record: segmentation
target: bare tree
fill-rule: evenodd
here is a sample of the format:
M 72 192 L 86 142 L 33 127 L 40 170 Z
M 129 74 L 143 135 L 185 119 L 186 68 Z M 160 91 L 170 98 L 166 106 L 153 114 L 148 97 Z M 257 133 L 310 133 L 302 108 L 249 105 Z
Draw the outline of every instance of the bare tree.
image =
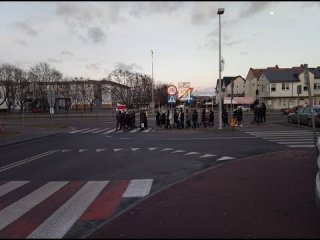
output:
M 93 107 L 93 105 L 95 101 L 98 97 L 97 95 L 98 93 L 98 88 L 97 84 L 93 81 L 87 80 L 88 81 L 84 81 L 83 84 L 79 85 L 81 86 L 80 90 L 82 94 L 83 100 L 84 98 L 84 103 L 88 103 L 90 106 L 90 110 L 92 113 Z
M 71 98 L 71 105 L 73 105 L 74 104 L 76 108 L 76 113 L 78 110 L 78 106 L 82 101 L 81 87 L 80 84 L 81 82 L 77 80 L 72 80 L 70 83 L 70 90 L 69 95 Z
M 18 85 L 17 83 L 17 79 L 19 79 L 22 74 L 22 70 L 15 66 L 10 64 L 2 64 L 0 67 L 0 87 L 1 85 L 0 92 L 1 90 L 0 95 L 2 99 L 0 103 L 1 106 L 4 103 L 6 103 L 9 111 L 11 111 L 12 106 L 15 104 L 16 98 L 16 93 Z
M 25 104 L 30 96 L 31 98 L 31 93 L 30 91 L 28 77 L 26 72 L 18 68 L 17 67 L 15 76 L 16 78 L 16 86 L 17 84 L 16 91 L 16 102 L 17 104 L 20 108 L 20 112 L 22 112 Z
M 30 80 L 37 82 L 39 86 L 39 97 L 43 99 L 47 99 L 47 87 L 50 86 L 54 86 L 49 84 L 52 83 L 50 84 L 57 82 L 62 78 L 62 74 L 57 70 L 53 68 L 51 68 L 49 64 L 45 62 L 42 62 L 38 64 L 31 68 L 29 73 L 30 75 Z
M 109 74 L 107 79 L 112 82 L 113 82 L 118 84 L 113 84 L 109 86 L 111 94 L 114 100 L 120 103 L 126 104 L 130 108 L 135 105 L 148 104 L 151 102 L 152 86 L 152 82 L 151 78 L 146 75 L 138 73 L 133 73 L 127 70 L 117 69 Z
M 156 101 L 155 103 L 160 105 L 163 106 L 168 104 L 168 95 L 167 90 L 170 85 L 171 84 L 165 83 L 159 83 L 155 85 L 154 94 Z

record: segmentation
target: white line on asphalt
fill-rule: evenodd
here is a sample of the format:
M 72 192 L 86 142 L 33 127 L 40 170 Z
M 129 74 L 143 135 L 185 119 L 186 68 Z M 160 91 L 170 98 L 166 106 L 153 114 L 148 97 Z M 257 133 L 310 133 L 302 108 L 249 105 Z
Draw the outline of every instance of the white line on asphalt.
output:
M 150 151 L 152 151 L 158 148 L 159 147 L 152 147 L 148 148 Z
M 123 150 L 122 148 L 117 148 L 119 149 L 113 149 L 115 153 L 116 152 Z
M 288 147 L 293 148 L 298 148 L 303 147 L 310 148 L 315 147 L 314 143 L 313 145 L 287 145 Z
M 171 153 L 176 153 L 187 152 L 185 150 L 177 150 L 173 152 Z
M 111 128 L 105 128 L 97 131 L 91 132 L 94 133 L 98 133 L 103 132 Z
M 153 179 L 135 179 L 131 180 L 126 190 L 123 195 L 123 197 L 143 197 L 149 194 L 150 190 L 152 185 Z
M 201 154 L 198 152 L 191 152 L 184 154 L 185 155 L 190 155 Z
M 27 183 L 31 182 L 29 181 L 12 181 L 10 182 L 9 182 L 1 186 L 0 187 L 0 197 L 3 196 L 8 193 L 26 184 Z
M 131 148 L 132 151 L 135 151 L 141 149 L 139 148 Z
M 210 154 L 206 154 L 199 157 L 200 158 L 205 158 L 217 156 L 218 155 Z
M 79 149 L 80 154 L 82 152 L 88 151 L 88 149 Z
M 148 133 L 152 128 L 149 128 L 143 131 L 141 132 L 145 133 Z
M 27 212 L 40 203 L 45 199 L 61 188 L 69 182 L 67 181 L 62 181 L 58 182 L 50 182 L 46 184 L 24 197 L 12 204 L 7 207 L 0 212 L 0 230 L 1 230 L 22 216 Z
M 87 130 L 90 128 L 85 128 L 83 129 L 78 130 L 70 132 L 68 133 L 72 134 L 76 133 Z
M 94 129 L 90 129 L 86 131 L 81 132 L 82 134 L 87 133 L 98 130 L 100 128 L 92 128 Z
M 2 172 L 18 166 L 29 162 L 35 160 L 36 160 L 45 156 L 47 156 L 54 153 L 60 151 L 58 150 L 53 150 L 46 152 L 29 158 L 22 160 L 19 161 L 2 167 L 0 168 L 0 172 Z
M 65 149 L 60 151 L 63 152 L 61 153 L 67 152 L 72 150 L 70 149 Z
M 142 129 L 138 128 L 137 129 L 131 130 L 130 133 L 134 133 Z
M 205 138 L 207 137 L 201 138 L 183 138 L 167 139 L 161 139 L 161 141 L 175 141 L 192 140 L 216 140 L 233 139 L 256 139 L 259 137 L 253 136 L 247 136 L 243 137 L 219 137 Z
M 226 156 L 222 157 L 216 160 L 217 161 L 221 161 L 226 160 L 235 159 L 232 157 L 231 157 Z
M 96 149 L 96 152 L 100 152 L 105 150 L 107 149 Z
M 89 206 L 109 182 L 110 181 L 90 181 L 81 188 L 81 189 L 66 202 L 56 211 L 48 218 L 36 229 L 26 238 L 32 238 L 32 239 L 36 238 L 49 239 L 47 238 L 61 239 L 70 229 L 83 213 Z
M 174 150 L 171 148 L 164 148 L 166 149 L 162 149 L 161 151 L 165 151 Z
M 109 130 L 103 133 L 104 134 L 112 133 L 112 132 L 116 131 L 116 128 Z

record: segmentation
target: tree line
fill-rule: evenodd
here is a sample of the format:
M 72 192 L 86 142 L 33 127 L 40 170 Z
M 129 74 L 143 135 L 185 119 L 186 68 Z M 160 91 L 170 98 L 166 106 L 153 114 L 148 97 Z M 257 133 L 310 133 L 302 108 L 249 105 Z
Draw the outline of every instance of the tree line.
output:
M 54 91 L 57 97 L 71 98 L 70 107 L 73 103 L 76 107 L 80 104 L 89 104 L 92 111 L 95 102 L 100 99 L 102 94 L 111 94 L 111 101 L 125 104 L 130 108 L 149 105 L 152 100 L 152 81 L 151 77 L 145 74 L 130 71 L 118 68 L 109 73 L 106 77 L 99 81 L 81 78 L 73 78 L 65 76 L 59 71 L 45 62 L 41 62 L 27 70 L 24 70 L 19 67 L 12 64 L 5 63 L 0 65 L 0 105 L 6 104 L 9 112 L 14 107 L 18 106 L 21 112 L 27 102 L 36 98 L 48 101 L 47 97 L 49 91 Z M 154 95 L 156 106 L 160 104 L 162 106 L 167 104 L 167 88 L 169 84 L 162 83 L 154 84 Z

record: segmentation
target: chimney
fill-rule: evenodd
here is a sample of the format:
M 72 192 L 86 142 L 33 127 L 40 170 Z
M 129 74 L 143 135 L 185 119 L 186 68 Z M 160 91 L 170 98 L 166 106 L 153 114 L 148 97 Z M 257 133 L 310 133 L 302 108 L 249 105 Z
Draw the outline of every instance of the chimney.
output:
M 274 67 L 278 69 L 279 68 L 278 65 L 274 65 L 276 66 Z

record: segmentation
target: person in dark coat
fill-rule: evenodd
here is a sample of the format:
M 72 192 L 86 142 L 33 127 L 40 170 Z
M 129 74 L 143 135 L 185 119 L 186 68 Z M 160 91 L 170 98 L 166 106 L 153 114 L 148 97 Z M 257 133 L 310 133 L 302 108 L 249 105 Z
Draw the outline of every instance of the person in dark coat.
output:
M 157 111 L 156 116 L 156 124 L 159 128 L 160 127 L 161 121 L 161 116 L 159 111 Z
M 196 109 L 195 109 L 192 114 L 192 128 L 196 128 L 199 127 L 198 120 L 198 113 Z
M 222 115 L 223 127 L 227 126 L 225 125 L 229 126 L 228 119 L 228 113 L 224 107 L 222 110 Z
M 265 124 L 266 120 L 266 107 L 265 103 L 262 103 L 262 108 L 261 106 L 262 114 L 262 122 L 264 122 Z
M 204 108 L 201 113 L 201 122 L 205 128 L 207 127 L 206 120 L 206 112 Z
M 237 118 L 238 126 L 242 126 L 243 116 L 243 112 L 241 106 L 237 111 Z
M 214 124 L 214 113 L 211 109 L 210 111 L 209 118 L 209 123 L 213 128 Z

